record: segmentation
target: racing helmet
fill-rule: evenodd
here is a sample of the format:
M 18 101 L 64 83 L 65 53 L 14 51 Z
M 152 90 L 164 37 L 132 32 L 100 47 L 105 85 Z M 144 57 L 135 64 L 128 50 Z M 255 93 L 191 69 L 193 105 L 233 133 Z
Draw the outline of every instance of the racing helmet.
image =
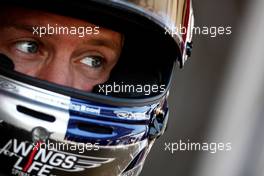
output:
M 2 0 L 0 8 L 15 7 L 38 10 L 89 21 L 97 25 L 122 33 L 125 39 L 121 55 L 108 80 L 100 85 L 95 86 L 92 92 L 88 92 L 46 81 L 17 72 L 11 58 L 2 53 L 0 55 L 0 162 L 0 175 L 64 175 L 81 175 L 112 176 L 138 175 L 142 169 L 146 157 L 156 139 L 164 133 L 167 125 L 169 113 L 167 98 L 169 93 L 171 79 L 175 65 L 183 68 L 184 63 L 191 54 L 192 42 L 193 13 L 191 0 L 90 0 L 86 1 L 78 0 L 26 0 L 22 1 L 16 0 Z

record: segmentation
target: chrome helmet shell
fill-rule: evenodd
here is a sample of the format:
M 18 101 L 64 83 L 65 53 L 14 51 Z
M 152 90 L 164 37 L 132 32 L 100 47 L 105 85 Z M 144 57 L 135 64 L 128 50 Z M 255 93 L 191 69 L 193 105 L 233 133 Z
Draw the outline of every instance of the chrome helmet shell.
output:
M 8 57 L 0 54 L 0 130 L 1 134 L 0 139 L 0 159 L 1 163 L 0 170 L 0 175 L 86 175 L 97 176 L 138 175 L 142 168 L 146 157 L 156 139 L 163 134 L 166 128 L 169 114 L 169 110 L 167 100 L 174 66 L 178 63 L 181 68 L 191 52 L 193 17 L 193 13 L 191 0 L 95 0 L 84 1 L 78 0 L 73 1 L 49 0 L 35 2 L 31 0 L 18 1 L 14 0 L 3 0 L 1 7 L 12 6 L 41 10 L 91 21 L 96 24 L 124 33 L 126 39 L 120 60 L 107 82 L 96 87 L 93 92 L 86 92 L 48 82 L 22 74 L 14 70 L 14 65 Z M 147 94 L 135 92 L 131 93 L 125 92 L 121 93 L 113 92 L 107 95 L 99 91 L 100 87 L 116 83 L 134 85 L 164 85 L 163 89 L 158 93 L 152 90 Z M 178 29 L 185 27 L 185 33 L 180 33 Z

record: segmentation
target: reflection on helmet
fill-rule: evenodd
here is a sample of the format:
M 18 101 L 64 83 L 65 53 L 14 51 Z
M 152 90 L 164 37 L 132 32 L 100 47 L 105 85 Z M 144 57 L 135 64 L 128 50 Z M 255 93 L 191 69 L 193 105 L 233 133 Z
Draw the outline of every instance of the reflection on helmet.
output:
M 190 45 L 192 37 L 191 30 L 193 23 L 192 5 L 190 0 L 92 0 L 84 2 L 79 0 L 73 1 L 46 0 L 37 4 L 31 0 L 20 1 L 10 0 L 1 2 L 2 9 L 5 5 L 35 9 L 65 16 L 69 16 L 87 21 L 124 34 L 125 38 L 121 55 L 108 80 L 94 87 L 93 92 L 87 92 L 38 79 L 16 71 L 9 55 L 0 54 L 0 130 L 3 135 L 0 136 L 0 158 L 1 162 L 0 171 L 1 175 L 97 175 L 138 175 L 142 168 L 146 157 L 155 140 L 164 133 L 169 113 L 167 99 L 174 66 L 177 61 L 182 67 L 190 52 Z M 186 29 L 185 33 L 178 33 L 177 29 L 183 25 Z

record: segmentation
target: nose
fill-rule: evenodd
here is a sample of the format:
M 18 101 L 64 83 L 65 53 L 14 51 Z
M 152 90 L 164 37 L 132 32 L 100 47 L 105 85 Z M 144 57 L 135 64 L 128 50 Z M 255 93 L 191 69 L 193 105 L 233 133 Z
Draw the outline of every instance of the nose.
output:
M 61 58 L 55 57 L 57 58 L 53 58 L 47 63 L 43 64 L 37 75 L 38 78 L 44 80 L 61 85 L 72 87 L 72 76 L 71 72 L 70 59 L 65 58 Z

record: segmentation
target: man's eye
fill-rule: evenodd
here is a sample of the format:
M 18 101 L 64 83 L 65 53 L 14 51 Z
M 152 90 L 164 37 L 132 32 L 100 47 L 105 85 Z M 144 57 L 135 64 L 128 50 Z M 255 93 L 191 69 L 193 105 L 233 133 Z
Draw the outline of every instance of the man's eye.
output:
M 103 61 L 102 57 L 98 56 L 86 56 L 86 57 L 79 61 L 82 63 L 89 66 L 89 67 L 96 68 L 101 67 L 103 63 Z
M 38 52 L 39 47 L 37 43 L 32 41 L 24 41 L 16 43 L 16 48 L 20 51 L 26 53 L 28 53 L 33 54 Z

